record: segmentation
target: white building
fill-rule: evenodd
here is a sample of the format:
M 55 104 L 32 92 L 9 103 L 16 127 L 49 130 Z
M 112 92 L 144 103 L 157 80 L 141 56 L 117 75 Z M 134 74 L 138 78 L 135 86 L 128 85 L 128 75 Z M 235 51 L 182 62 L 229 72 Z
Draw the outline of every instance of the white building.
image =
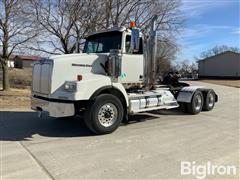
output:
M 217 55 L 201 60 L 198 61 L 198 74 L 200 78 L 227 78 L 240 79 L 240 53 L 238 53 L 230 51 L 226 51 Z

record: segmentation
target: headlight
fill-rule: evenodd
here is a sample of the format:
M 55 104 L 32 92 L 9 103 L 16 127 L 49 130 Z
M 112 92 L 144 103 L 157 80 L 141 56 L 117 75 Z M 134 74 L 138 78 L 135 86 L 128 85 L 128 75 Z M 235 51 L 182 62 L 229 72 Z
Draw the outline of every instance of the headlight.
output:
M 65 82 L 64 87 L 64 89 L 68 91 L 75 92 L 76 91 L 76 87 L 77 87 L 75 82 Z

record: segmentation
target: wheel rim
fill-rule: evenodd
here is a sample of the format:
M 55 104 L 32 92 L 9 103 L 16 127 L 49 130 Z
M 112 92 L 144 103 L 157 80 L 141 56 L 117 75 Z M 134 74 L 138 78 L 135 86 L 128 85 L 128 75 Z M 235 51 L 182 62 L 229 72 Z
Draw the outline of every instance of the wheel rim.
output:
M 195 102 L 194 100 L 195 106 L 195 108 L 198 112 L 201 108 L 202 104 L 202 99 L 200 95 L 196 95 L 198 96 L 195 96 Z
M 118 114 L 118 111 L 115 105 L 111 103 L 107 103 L 100 107 L 98 114 L 98 119 L 100 124 L 105 127 L 108 127 L 112 125 L 116 122 Z
M 210 93 L 208 98 L 209 106 L 210 107 L 212 107 L 214 104 L 214 97 L 213 93 Z

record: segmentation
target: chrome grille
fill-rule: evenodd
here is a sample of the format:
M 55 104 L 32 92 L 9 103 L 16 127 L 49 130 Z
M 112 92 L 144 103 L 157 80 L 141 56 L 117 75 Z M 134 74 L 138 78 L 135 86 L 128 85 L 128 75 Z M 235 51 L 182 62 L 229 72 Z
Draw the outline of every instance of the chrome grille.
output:
M 40 61 L 35 63 L 33 67 L 33 72 L 32 87 L 32 91 L 38 93 L 45 95 L 46 95 L 50 94 L 51 88 L 51 82 L 52 70 L 53 64 L 52 60 L 42 60 Z

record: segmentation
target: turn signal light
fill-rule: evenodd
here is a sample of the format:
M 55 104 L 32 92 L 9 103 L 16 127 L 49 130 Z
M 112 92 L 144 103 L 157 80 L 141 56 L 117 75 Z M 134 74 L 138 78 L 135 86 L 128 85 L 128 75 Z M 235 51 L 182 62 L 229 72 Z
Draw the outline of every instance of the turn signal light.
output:
M 80 81 L 83 79 L 82 75 L 77 75 L 77 80 Z

